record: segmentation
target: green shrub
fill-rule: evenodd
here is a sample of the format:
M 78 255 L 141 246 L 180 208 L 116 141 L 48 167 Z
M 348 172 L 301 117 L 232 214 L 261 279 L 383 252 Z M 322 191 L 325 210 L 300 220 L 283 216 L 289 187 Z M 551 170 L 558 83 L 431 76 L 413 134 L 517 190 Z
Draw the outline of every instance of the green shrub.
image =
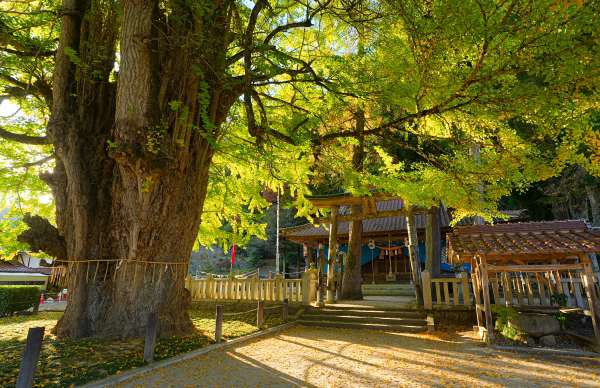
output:
M 553 317 L 558 320 L 561 325 L 566 329 L 573 330 L 576 326 L 574 317 L 570 314 L 564 315 L 558 314 L 554 314 Z
M 566 294 L 562 293 L 553 293 L 550 298 L 553 303 L 553 304 L 564 307 L 568 304 L 567 303 L 568 299 Z
M 492 312 L 496 313 L 497 315 L 495 326 L 495 329 L 499 330 L 504 337 L 512 339 L 517 335 L 521 333 L 517 330 L 508 326 L 509 321 L 517 316 L 518 316 L 518 312 L 510 307 L 501 305 L 492 305 Z
M 0 286 L 0 316 L 12 316 L 19 312 L 27 310 L 35 305 L 35 301 L 39 298 L 40 290 L 39 286 Z

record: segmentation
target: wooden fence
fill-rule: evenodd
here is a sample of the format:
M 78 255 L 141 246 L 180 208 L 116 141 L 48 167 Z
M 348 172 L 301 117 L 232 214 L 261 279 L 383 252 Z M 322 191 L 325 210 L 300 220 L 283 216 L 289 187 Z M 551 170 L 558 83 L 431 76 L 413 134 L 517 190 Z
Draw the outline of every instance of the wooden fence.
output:
M 561 275 L 559 283 L 551 274 L 538 274 L 537 278 L 527 273 L 511 275 L 504 273 L 490 279 L 489 285 L 491 303 L 516 306 L 557 306 L 551 299 L 553 292 L 566 294 L 566 307 L 589 310 L 587 291 L 582 279 L 577 271 Z M 428 271 L 422 271 L 422 277 L 425 309 L 431 309 L 435 306 L 465 306 L 474 305 L 474 299 L 472 281 L 466 273 L 461 273 L 459 278 L 430 278 Z M 594 277 L 596 293 L 600 298 L 600 290 L 597 273 Z
M 190 274 L 186 280 L 186 287 L 191 293 L 191 298 L 202 299 L 231 300 L 251 300 L 282 301 L 287 298 L 291 302 L 298 302 L 302 304 L 308 305 L 310 301 L 310 291 L 311 281 L 309 273 L 304 273 L 301 279 L 282 279 L 281 274 L 275 275 L 275 279 L 259 279 L 257 275 L 253 275 L 252 278 L 243 279 L 235 278 L 233 275 L 228 278 L 218 279 L 210 275 L 203 279 L 196 279 Z

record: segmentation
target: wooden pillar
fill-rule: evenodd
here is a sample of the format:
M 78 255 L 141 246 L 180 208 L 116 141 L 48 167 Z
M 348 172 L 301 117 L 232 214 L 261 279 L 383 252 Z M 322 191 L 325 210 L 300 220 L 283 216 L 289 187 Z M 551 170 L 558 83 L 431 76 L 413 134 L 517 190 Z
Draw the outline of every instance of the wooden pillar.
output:
M 560 293 L 559 294 L 564 292 L 563 289 L 562 281 L 560 276 L 560 272 L 558 271 L 553 271 L 553 276 L 555 277 L 556 283 L 556 293 Z M 553 265 L 554 265 L 558 264 L 558 260 L 556 259 L 552 259 L 551 261 Z
M 217 305 L 216 307 L 216 311 L 215 332 L 215 342 L 218 342 L 217 343 L 221 341 L 222 334 L 223 312 L 223 306 L 221 305 Z
M 481 307 L 481 298 L 479 290 L 480 290 L 478 283 L 479 283 L 479 277 L 477 273 L 477 269 L 473 264 L 471 267 L 472 283 L 475 302 L 476 309 L 477 325 L 481 327 L 483 324 L 483 317 Z
M 314 263 L 313 248 L 308 247 L 306 267 L 306 269 L 304 270 L 315 269 L 316 267 Z
M 15 387 L 20 388 L 29 388 L 33 387 L 36 372 L 42 345 L 45 329 L 45 327 L 33 327 L 29 329 L 26 341 L 25 347 L 20 366 Z
M 150 313 L 148 318 L 146 336 L 144 351 L 143 357 L 146 362 L 150 363 L 154 363 L 154 350 L 156 337 L 157 327 L 157 313 Z
M 309 305 L 312 300 L 314 288 L 313 289 L 311 280 L 317 275 L 312 270 L 309 272 L 304 272 L 302 275 L 302 305 Z
M 426 270 L 422 272 L 423 291 L 424 303 L 424 305 L 425 309 L 430 310 L 432 309 L 431 282 L 429 272 Z
M 262 329 L 263 323 L 263 316 L 264 302 L 263 300 L 259 300 L 258 302 L 257 309 L 257 318 L 256 325 L 258 329 Z
M 409 215 L 407 218 L 409 245 L 409 249 L 411 261 L 412 277 L 414 285 L 417 302 L 419 305 L 423 305 L 423 299 L 421 279 L 421 267 L 418 244 L 418 240 L 415 216 L 413 207 L 409 206 Z
M 426 216 L 426 261 L 425 268 L 430 274 L 432 278 L 441 278 L 441 234 L 439 218 L 439 209 L 436 207 L 432 207 L 430 211 Z
M 250 287 L 250 299 L 253 300 L 259 299 L 258 297 L 257 286 L 258 276 L 259 275 L 256 274 L 252 275 Z
M 327 303 L 335 303 L 335 268 L 336 250 L 337 236 L 338 220 L 339 206 L 331 206 L 331 217 L 330 232 L 329 241 L 327 275 Z
M 318 277 L 318 282 L 317 303 L 318 307 L 324 306 L 324 253 L 324 249 L 318 249 L 318 262 L 319 266 Z
M 283 300 L 283 311 L 282 313 L 283 317 L 282 317 L 284 321 L 287 321 L 288 319 L 288 299 L 286 298 L 284 299 Z
M 485 262 L 485 258 L 482 258 L 481 273 L 481 285 L 483 293 L 485 312 L 486 325 L 490 342 L 492 342 L 494 339 L 493 333 L 494 325 L 491 308 L 489 290 L 489 283 L 487 271 L 487 265 Z
M 591 264 L 588 260 L 587 254 L 583 253 L 579 255 L 582 267 L 582 279 L 583 279 L 587 289 L 589 307 L 590 309 L 595 336 L 596 342 L 600 344 L 600 331 L 598 327 L 600 323 L 600 312 L 594 283 L 594 279 Z
M 280 301 L 282 298 L 282 274 L 276 274 L 275 277 L 275 284 L 274 297 L 275 301 Z

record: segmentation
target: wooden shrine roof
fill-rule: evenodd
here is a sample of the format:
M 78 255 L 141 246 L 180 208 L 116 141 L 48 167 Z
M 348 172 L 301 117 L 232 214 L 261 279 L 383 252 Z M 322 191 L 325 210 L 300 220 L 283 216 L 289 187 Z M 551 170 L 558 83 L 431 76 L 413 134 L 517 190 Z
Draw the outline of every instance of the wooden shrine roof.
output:
M 390 200 L 401 199 L 401 197 L 393 196 L 380 193 L 375 190 L 371 190 L 371 195 L 365 196 L 354 196 L 350 193 L 345 193 L 326 195 L 305 196 L 312 203 L 315 208 L 330 208 L 333 206 L 345 206 L 358 205 L 373 204 Z
M 362 220 L 363 228 L 363 237 L 369 238 L 379 236 L 383 236 L 386 243 L 389 235 L 402 238 L 407 237 L 407 217 L 403 216 L 394 216 L 396 217 L 372 218 Z M 309 242 L 313 240 L 327 240 L 329 237 L 329 224 L 314 225 L 310 223 L 303 225 L 281 229 L 281 236 L 298 243 Z M 378 213 L 404 208 L 404 201 L 400 199 L 398 200 L 390 200 L 376 203 L 376 209 Z M 442 204 L 438 210 L 439 212 L 440 227 L 444 230 L 448 231 L 452 230 L 450 224 L 453 220 L 447 208 Z M 347 240 L 349 232 L 349 226 L 350 222 L 343 221 L 338 223 L 338 237 L 343 241 Z M 426 214 L 415 214 L 415 218 L 417 229 L 421 232 L 425 230 L 426 222 Z M 459 220 L 458 225 L 462 225 L 466 226 L 472 223 L 471 218 Z M 341 208 L 342 214 L 349 209 Z
M 600 251 L 600 228 L 592 228 L 585 221 L 579 220 L 567 221 L 537 222 L 493 225 L 475 225 L 455 228 L 453 233 L 447 233 L 447 253 L 448 261 L 452 263 L 467 263 L 477 255 L 483 255 L 487 257 L 504 258 L 512 257 L 518 260 L 547 260 L 551 258 L 563 258 L 583 253 Z

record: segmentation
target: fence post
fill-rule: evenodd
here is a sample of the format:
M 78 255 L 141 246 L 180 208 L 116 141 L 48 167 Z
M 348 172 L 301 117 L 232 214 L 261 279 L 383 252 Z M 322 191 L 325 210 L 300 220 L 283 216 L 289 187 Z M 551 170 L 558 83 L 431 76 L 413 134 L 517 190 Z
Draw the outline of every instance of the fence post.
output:
M 463 298 L 463 303 L 466 307 L 470 305 L 470 299 L 469 286 L 468 275 L 464 272 L 462 272 L 461 275 L 462 290 Z M 499 300 L 495 303 L 500 304 Z
M 44 293 L 40 292 L 40 296 L 36 298 L 35 302 L 34 303 L 33 311 L 33 315 L 37 315 L 39 310 L 40 300 L 43 294 Z
M 250 300 L 255 300 L 256 298 L 256 288 L 258 275 L 254 274 L 251 279 L 250 294 Z
M 264 302 L 263 300 L 259 300 L 258 302 L 257 317 L 257 322 L 256 324 L 258 329 L 262 329 L 263 323 L 263 314 Z
M 194 277 L 190 274 L 189 273 L 186 279 L 185 288 L 186 288 L 191 291 L 191 283 L 194 278 L 192 278 Z
M 304 272 L 302 276 L 302 304 L 305 305 L 310 305 L 311 297 L 311 279 L 313 275 L 314 274 L 308 272 Z
M 146 336 L 144 351 L 144 360 L 149 363 L 153 363 L 155 341 L 156 337 L 157 325 L 157 313 L 150 313 L 148 318 Z
M 285 298 L 283 301 L 283 320 L 286 321 L 288 320 L 288 306 L 289 308 L 288 302 L 288 298 Z
M 214 291 L 213 276 L 212 274 L 208 274 L 206 280 L 207 293 L 206 297 L 209 299 L 212 299 L 213 297 Z
M 29 329 L 25 347 L 16 383 L 16 388 L 31 388 L 33 385 L 42 344 L 45 328 L 46 327 L 34 327 Z
M 217 305 L 216 308 L 216 317 L 215 336 L 215 340 L 217 343 L 221 341 L 222 330 L 223 314 L 223 306 L 221 305 Z
M 234 275 L 229 275 L 228 283 L 227 298 L 230 299 L 234 299 L 234 294 L 235 296 L 234 289 Z
M 423 287 L 423 293 L 424 305 L 425 309 L 432 309 L 432 305 L 431 286 L 430 274 L 427 270 L 423 270 L 421 274 L 422 281 Z
M 275 299 L 276 301 L 280 301 L 282 296 L 282 275 L 280 274 L 276 274 L 275 277 Z

